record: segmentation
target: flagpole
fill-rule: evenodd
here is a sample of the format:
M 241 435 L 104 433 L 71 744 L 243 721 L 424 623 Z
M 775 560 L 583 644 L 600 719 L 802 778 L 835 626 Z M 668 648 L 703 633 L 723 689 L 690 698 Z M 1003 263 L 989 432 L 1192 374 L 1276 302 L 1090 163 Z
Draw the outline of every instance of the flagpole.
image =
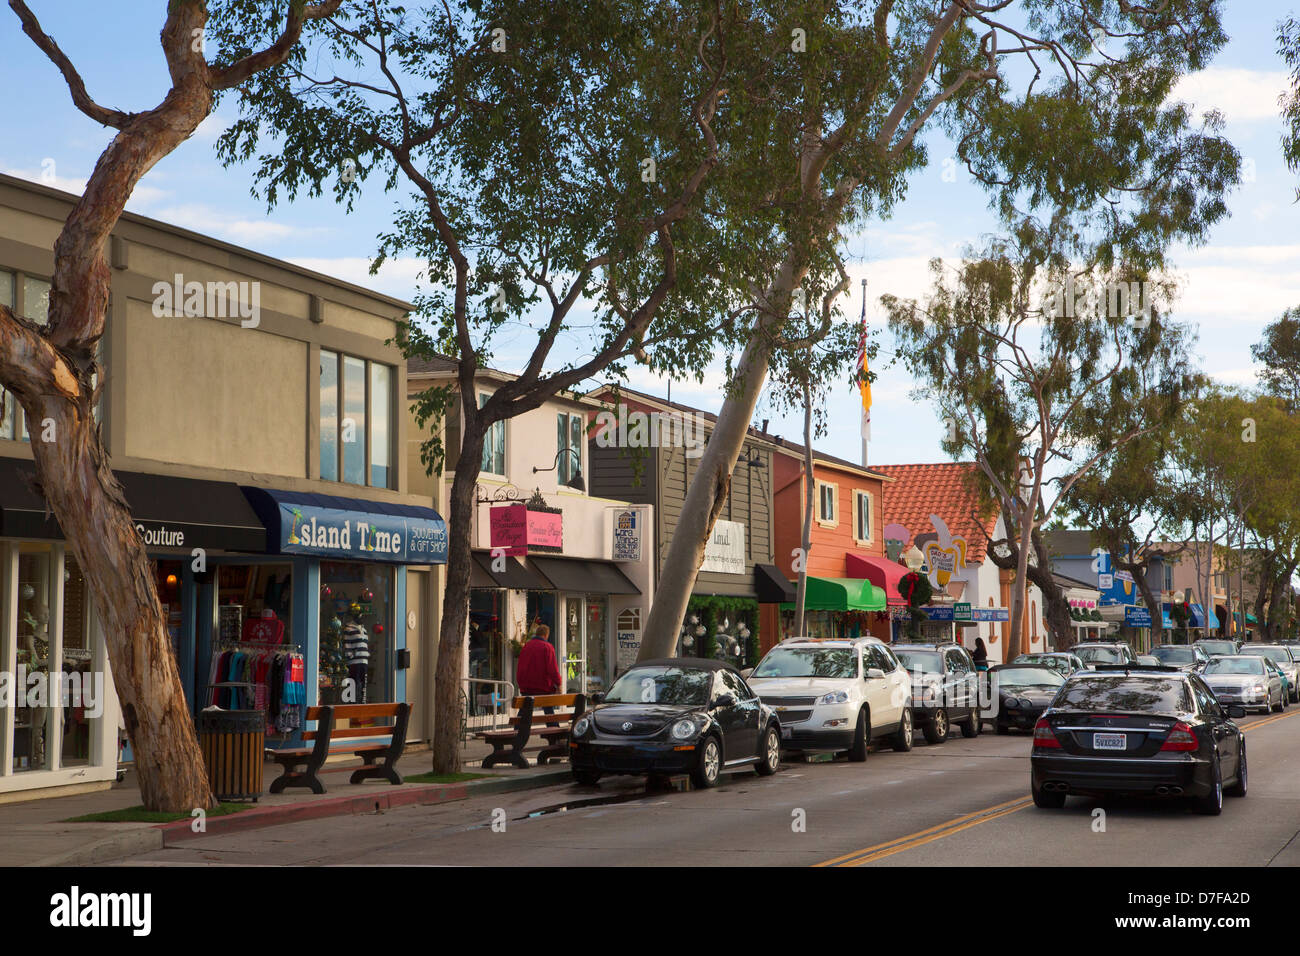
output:
M 867 278 L 861 279 L 862 293 L 862 311 L 861 315 L 863 343 L 863 360 L 865 368 L 865 348 L 866 344 L 865 340 L 866 330 L 866 298 Z M 865 469 L 868 463 L 868 439 L 867 434 L 863 434 L 861 445 L 862 464 Z

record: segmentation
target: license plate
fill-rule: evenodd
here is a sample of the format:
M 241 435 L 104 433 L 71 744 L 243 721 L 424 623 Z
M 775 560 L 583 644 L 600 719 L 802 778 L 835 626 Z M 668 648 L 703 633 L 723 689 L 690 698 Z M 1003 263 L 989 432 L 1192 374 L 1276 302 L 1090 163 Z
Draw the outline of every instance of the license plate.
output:
M 1097 750 L 1126 750 L 1127 746 L 1127 741 L 1126 734 L 1095 733 L 1093 737 L 1093 747 Z
M 783 738 L 787 739 L 791 738 L 792 734 L 792 728 L 788 727 L 781 727 L 781 733 Z

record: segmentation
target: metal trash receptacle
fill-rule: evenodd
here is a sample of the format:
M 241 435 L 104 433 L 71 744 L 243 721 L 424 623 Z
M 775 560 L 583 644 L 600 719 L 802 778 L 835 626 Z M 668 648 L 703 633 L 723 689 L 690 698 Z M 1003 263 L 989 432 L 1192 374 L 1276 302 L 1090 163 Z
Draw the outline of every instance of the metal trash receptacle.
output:
M 265 712 L 260 710 L 204 710 L 198 714 L 198 729 L 201 749 L 211 788 L 218 800 L 258 800 L 263 791 L 263 770 L 265 739 Z

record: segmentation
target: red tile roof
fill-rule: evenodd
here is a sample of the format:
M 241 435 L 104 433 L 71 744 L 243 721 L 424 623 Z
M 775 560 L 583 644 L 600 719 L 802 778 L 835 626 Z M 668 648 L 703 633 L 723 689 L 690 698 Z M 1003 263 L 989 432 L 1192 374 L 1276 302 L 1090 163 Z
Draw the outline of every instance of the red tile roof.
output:
M 910 536 L 904 547 L 910 545 L 917 536 L 936 533 L 929 516 L 937 515 L 945 522 L 952 537 L 963 537 L 967 543 L 967 564 L 978 564 L 984 561 L 987 536 L 993 533 L 998 516 L 995 508 L 981 516 L 974 478 L 979 468 L 974 462 L 947 462 L 931 464 L 888 465 L 870 465 L 871 470 L 895 479 L 884 486 L 883 519 L 886 528 L 892 524 L 902 525 Z

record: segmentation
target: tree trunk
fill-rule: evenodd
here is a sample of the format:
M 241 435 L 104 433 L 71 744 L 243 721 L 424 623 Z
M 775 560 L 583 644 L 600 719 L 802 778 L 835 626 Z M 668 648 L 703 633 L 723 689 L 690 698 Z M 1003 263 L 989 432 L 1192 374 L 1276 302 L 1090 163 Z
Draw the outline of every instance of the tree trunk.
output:
M 812 414 L 811 399 L 808 388 L 804 387 L 804 440 L 805 450 L 804 459 L 805 481 L 804 507 L 801 537 L 801 569 L 798 575 L 796 607 L 794 636 L 802 636 L 806 634 L 805 625 L 806 590 L 807 584 L 807 566 L 810 556 L 811 536 L 811 526 L 813 515 L 815 482 L 814 477 L 813 453 L 811 445 L 812 430 L 811 426 Z
M 1054 650 L 1066 650 L 1075 643 L 1069 604 L 1061 587 L 1056 582 L 1051 571 L 1051 560 L 1039 529 L 1034 528 L 1031 538 L 1038 559 L 1037 566 L 1028 569 L 1029 577 L 1039 588 L 1043 596 L 1045 617 L 1052 639 Z
M 445 591 L 439 636 L 439 649 L 435 675 L 434 723 L 432 745 L 433 773 L 445 774 L 458 772 L 461 741 L 460 683 L 464 666 L 469 604 L 469 587 L 472 559 L 471 537 L 475 507 L 475 490 L 485 437 L 485 429 L 467 416 L 449 503 L 449 541 Z M 469 409 L 463 397 L 460 405 Z

